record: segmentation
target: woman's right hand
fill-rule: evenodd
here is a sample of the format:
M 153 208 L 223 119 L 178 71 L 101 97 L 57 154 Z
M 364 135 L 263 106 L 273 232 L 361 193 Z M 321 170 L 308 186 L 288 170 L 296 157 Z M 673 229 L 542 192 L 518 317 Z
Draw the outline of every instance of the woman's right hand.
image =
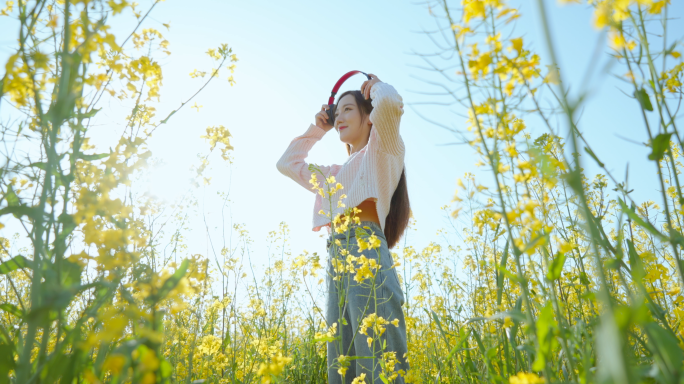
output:
M 328 131 L 332 128 L 333 128 L 333 125 L 328 122 L 328 116 L 327 111 L 330 107 L 326 104 L 323 104 L 321 110 L 315 116 L 315 121 L 316 121 L 315 125 L 327 132 Z

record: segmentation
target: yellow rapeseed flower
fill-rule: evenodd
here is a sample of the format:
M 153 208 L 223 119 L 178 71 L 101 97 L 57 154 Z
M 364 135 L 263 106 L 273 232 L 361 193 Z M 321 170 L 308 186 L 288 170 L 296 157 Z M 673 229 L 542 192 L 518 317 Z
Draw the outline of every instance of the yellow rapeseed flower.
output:
M 361 373 L 359 376 L 353 379 L 352 384 L 366 384 L 365 379 L 366 375 L 365 373 Z
M 287 364 L 289 364 L 293 359 L 289 357 L 283 357 L 281 352 L 278 352 L 277 356 L 273 357 L 272 362 L 268 364 L 262 363 L 260 365 L 257 374 L 261 379 L 261 384 L 271 384 L 274 377 L 279 377 Z
M 516 375 L 509 378 L 509 384 L 541 384 L 545 383 L 544 378 L 541 378 L 534 373 L 527 373 L 521 372 Z

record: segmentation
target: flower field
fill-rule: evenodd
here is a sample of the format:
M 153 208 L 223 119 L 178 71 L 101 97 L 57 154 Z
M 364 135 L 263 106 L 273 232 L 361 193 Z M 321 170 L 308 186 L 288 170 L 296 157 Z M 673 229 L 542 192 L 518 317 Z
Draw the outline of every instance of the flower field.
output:
M 684 36 L 669 36 L 668 27 L 684 15 L 669 15 L 670 0 L 607 0 L 531 2 L 539 13 L 552 63 L 545 63 L 513 29 L 522 14 L 503 0 L 428 1 L 444 39 L 437 52 L 454 67 L 442 84 L 451 100 L 469 111 L 458 123 L 460 136 L 473 152 L 480 172 L 464 174 L 452 201 L 443 208 L 452 220 L 452 243 L 436 241 L 420 250 L 400 242 L 392 251 L 399 280 L 404 288 L 410 370 L 395 369 L 397 355 L 385 351 L 379 360 L 382 377 L 358 376 L 354 383 L 393 382 L 400 376 L 412 383 L 684 383 L 684 212 L 681 116 Z M 248 229 L 238 224 L 226 229 L 235 236 L 202 255 L 186 247 L 183 233 L 191 203 L 168 206 L 137 192 L 136 182 L 144 177 L 151 154 L 147 141 L 178 112 L 187 110 L 210 81 L 232 85 L 239 54 L 226 44 L 207 48 L 214 67 L 191 72 L 198 85 L 169 115 L 156 116 L 164 72 L 159 58 L 171 52 L 161 30 L 140 27 L 163 3 L 156 1 L 147 9 L 125 0 L 6 0 L 0 16 L 20 21 L 15 46 L 0 75 L 0 111 L 3 140 L 0 184 L 0 383 L 327 383 L 326 343 L 336 343 L 336 324 L 326 324 L 320 305 L 325 298 L 326 255 L 286 250 L 289 228 L 285 222 L 269 235 L 268 267 L 256 273 L 250 260 Z M 555 59 L 563 49 L 554 45 L 545 13 L 553 6 L 592 6 L 594 27 L 607 35 L 606 51 L 626 73 L 619 73 L 626 103 L 639 110 L 649 156 L 636 162 L 648 163 L 657 178 L 652 201 L 635 201 L 628 176 L 614 174 L 584 135 L 578 116 L 589 92 L 578 83 L 579 96 L 572 96 Z M 107 99 L 117 99 L 129 108 L 123 133 L 107 152 L 97 153 L 90 141 L 96 129 L 90 121 L 108 108 Z M 195 171 L 195 186 L 203 182 L 209 160 L 231 162 L 231 133 L 221 125 L 206 128 L 207 149 Z M 379 266 L 373 260 L 343 252 L 333 263 L 334 275 L 372 284 Z M 357 335 L 372 344 L 397 321 L 371 314 L 364 318 Z M 312 166 L 312 188 L 325 197 L 344 187 Z M 331 218 L 336 233 L 348 233 L 358 211 L 348 206 L 346 215 Z M 373 233 L 357 233 L 356 249 L 376 249 L 380 243 Z M 133 28 L 127 35 L 114 34 L 111 20 L 131 15 Z M 356 357 L 345 356 L 334 363 L 341 374 Z M 9 227 L 21 229 L 26 241 L 6 234 Z M 582 165 L 590 163 L 602 172 L 589 176 Z M 408 230 L 421 231 L 413 221 Z

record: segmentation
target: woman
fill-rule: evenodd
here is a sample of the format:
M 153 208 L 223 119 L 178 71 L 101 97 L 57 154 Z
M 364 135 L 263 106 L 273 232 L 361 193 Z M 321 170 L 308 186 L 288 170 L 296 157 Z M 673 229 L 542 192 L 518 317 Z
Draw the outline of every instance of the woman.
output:
M 369 74 L 370 78 L 362 84 L 360 91 L 349 91 L 342 94 L 334 108 L 334 121 L 328 121 L 326 104 L 315 116 L 315 125 L 311 124 L 304 134 L 294 138 L 276 165 L 278 170 L 312 192 L 310 181 L 312 172 L 305 160 L 312 146 L 334 127 L 340 139 L 346 146 L 349 157 L 343 165 L 318 166 L 324 178 L 335 176 L 336 182 L 342 183 L 343 189 L 325 197 L 316 193 L 313 220 L 313 232 L 325 227 L 330 235 L 328 239 L 328 294 L 326 320 L 336 331 L 337 339 L 327 345 L 328 383 L 351 383 L 355 377 L 364 376 L 367 383 L 381 383 L 381 374 L 397 383 L 404 383 L 403 374 L 408 370 L 406 328 L 402 307 L 404 297 L 389 249 L 394 247 L 408 225 L 410 210 L 404 167 L 405 147 L 398 130 L 403 112 L 403 100 L 392 86 L 381 82 L 375 75 Z M 333 258 L 345 259 L 346 254 L 374 259 L 380 266 L 374 273 L 374 277 L 360 282 L 353 278 L 353 274 L 333 268 Z M 345 207 L 358 207 L 359 223 L 353 223 L 347 233 L 331 233 L 331 219 L 344 212 Z M 380 241 L 377 249 L 360 249 L 356 238 L 356 227 L 369 228 Z M 365 326 L 374 313 L 390 324 L 378 320 L 385 330 L 376 334 Z M 391 373 L 392 357 L 394 351 L 394 367 Z

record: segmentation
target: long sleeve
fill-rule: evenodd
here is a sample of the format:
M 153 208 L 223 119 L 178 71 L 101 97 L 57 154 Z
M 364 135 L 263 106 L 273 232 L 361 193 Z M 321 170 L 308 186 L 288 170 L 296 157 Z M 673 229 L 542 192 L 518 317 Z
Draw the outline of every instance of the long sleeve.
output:
M 308 170 L 309 164 L 304 161 L 314 144 L 322 138 L 326 132 L 312 123 L 304 134 L 293 139 L 277 163 L 277 169 L 284 175 L 289 177 L 311 192 L 316 193 L 309 182 L 311 178 L 311 171 Z M 330 171 L 331 166 L 317 166 L 322 170 L 323 174 L 327 176 Z M 322 181 L 320 177 L 318 181 Z
M 377 131 L 379 138 L 380 149 L 388 153 L 397 155 L 404 151 L 404 144 L 399 132 L 400 121 L 403 114 L 403 102 L 402 98 L 392 86 L 386 83 L 378 82 L 372 86 L 370 93 L 372 101 L 373 109 L 369 118 L 374 127 Z

